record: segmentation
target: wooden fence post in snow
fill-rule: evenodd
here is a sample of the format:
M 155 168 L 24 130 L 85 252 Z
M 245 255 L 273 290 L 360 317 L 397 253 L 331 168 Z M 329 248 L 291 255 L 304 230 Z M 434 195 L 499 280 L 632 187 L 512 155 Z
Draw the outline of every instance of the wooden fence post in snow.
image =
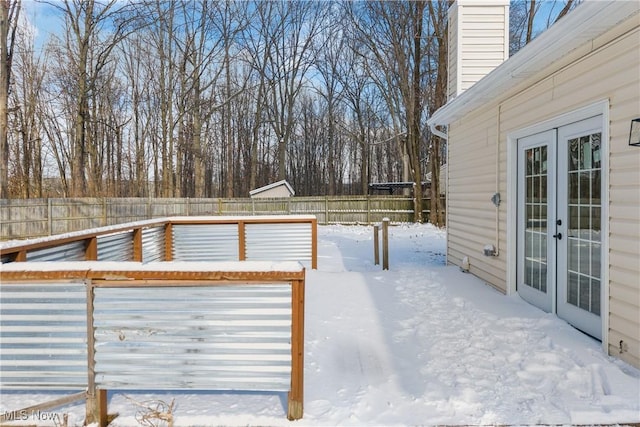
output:
M 388 236 L 389 218 L 383 218 L 382 223 L 382 230 L 383 250 L 382 248 L 383 256 L 383 270 L 389 270 L 389 261 Z
M 374 225 L 374 265 L 379 265 L 380 262 L 379 257 L 379 225 Z
M 292 325 L 291 348 L 291 384 L 288 399 L 287 417 L 290 421 L 303 418 L 304 362 L 304 318 L 305 296 L 305 280 L 292 280 Z

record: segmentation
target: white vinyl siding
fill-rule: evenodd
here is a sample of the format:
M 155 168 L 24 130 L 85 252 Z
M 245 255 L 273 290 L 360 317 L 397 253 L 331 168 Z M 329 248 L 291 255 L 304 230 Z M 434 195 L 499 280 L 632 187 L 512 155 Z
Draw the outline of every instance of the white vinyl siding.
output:
M 467 89 L 498 66 L 508 58 L 508 15 L 509 1 L 497 1 L 492 4 L 480 4 L 464 1 L 457 1 L 450 10 L 449 31 L 450 42 L 449 61 L 449 98 L 455 97 Z
M 451 124 L 449 130 L 449 153 L 448 260 L 457 265 L 463 256 L 469 256 L 473 273 L 500 289 L 506 291 L 506 213 L 509 195 L 507 191 L 507 134 L 562 116 L 567 113 L 604 100 L 609 101 L 609 168 L 608 172 L 609 194 L 609 253 L 609 303 L 608 333 L 609 353 L 640 368 L 640 148 L 628 146 L 630 119 L 640 117 L 640 78 L 639 19 L 636 15 L 602 36 L 568 55 L 562 61 L 536 74 L 497 101 L 487 104 Z M 482 247 L 496 240 L 495 208 L 489 199 L 496 190 L 495 173 L 499 169 L 499 188 L 502 198 L 499 227 L 500 257 L 491 258 L 482 256 Z M 628 351 L 619 353 L 620 339 L 628 346 Z M 498 128 L 500 148 L 496 150 Z
M 448 45 L 449 49 L 448 54 L 448 84 L 447 99 L 453 99 L 458 93 L 458 81 L 457 83 L 458 75 L 457 68 L 458 58 L 457 25 L 458 21 L 457 10 L 457 4 L 454 4 L 449 12 L 448 25 Z

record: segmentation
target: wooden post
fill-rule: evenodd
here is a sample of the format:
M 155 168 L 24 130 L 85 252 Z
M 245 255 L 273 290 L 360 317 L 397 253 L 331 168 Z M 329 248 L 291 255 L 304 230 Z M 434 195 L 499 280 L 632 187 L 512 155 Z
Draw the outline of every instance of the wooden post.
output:
M 102 199 L 102 226 L 106 226 L 109 225 L 108 221 L 107 204 L 107 200 L 104 196 Z
M 389 246 L 388 236 L 389 218 L 383 218 L 382 223 L 382 234 L 383 246 L 382 250 L 383 254 L 383 270 L 389 270 L 389 250 L 388 246 Z
M 85 425 L 100 422 L 100 404 L 96 389 L 95 376 L 95 332 L 93 320 L 94 316 L 94 287 L 91 279 L 86 279 L 86 303 L 87 335 L 87 368 L 88 382 L 86 406 L 86 416 Z
M 379 257 L 379 225 L 374 225 L 374 265 L 379 265 L 380 262 Z
M 95 237 L 90 238 L 85 241 L 85 260 L 89 261 L 98 259 L 97 241 L 97 237 L 93 236 Z
M 27 251 L 25 250 L 20 250 L 16 255 L 14 262 L 26 262 L 27 260 Z
M 329 201 L 328 197 L 329 196 L 325 197 L 325 224 L 329 224 L 329 209 L 328 204 L 329 206 Z
M 99 389 L 97 391 L 98 421 L 99 427 L 107 427 L 109 423 L 108 410 L 108 394 L 107 390 Z
M 133 231 L 133 261 L 138 262 L 142 262 L 143 258 L 142 230 L 142 228 L 135 228 Z
M 367 206 L 367 224 L 370 224 L 371 222 L 371 206 L 370 199 L 369 195 L 366 196 Z
M 311 223 L 311 236 L 312 242 L 311 240 L 312 250 L 312 269 L 317 270 L 318 246 L 318 241 L 317 243 L 318 238 L 317 219 L 313 219 Z
M 304 360 L 304 316 L 305 280 L 292 280 L 292 325 L 291 348 L 291 386 L 288 395 L 288 401 L 287 418 L 292 421 L 303 418 Z
M 48 232 L 49 236 L 53 235 L 53 220 L 52 216 L 53 214 L 52 199 L 48 197 L 47 201 L 48 205 Z
M 168 222 L 165 226 L 165 254 L 164 261 L 173 261 L 173 256 L 172 252 L 173 248 L 173 236 L 172 223 Z
M 238 251 L 239 261 L 246 261 L 246 224 L 242 221 L 238 221 L 238 239 L 239 237 L 238 246 L 239 244 Z

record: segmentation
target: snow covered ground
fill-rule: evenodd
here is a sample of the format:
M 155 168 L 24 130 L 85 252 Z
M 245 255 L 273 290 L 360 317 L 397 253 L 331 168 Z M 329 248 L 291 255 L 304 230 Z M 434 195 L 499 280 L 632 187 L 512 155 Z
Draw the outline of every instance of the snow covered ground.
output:
M 305 352 L 305 418 L 294 423 L 286 420 L 286 395 L 265 393 L 158 392 L 110 393 L 109 410 L 121 414 L 111 425 L 120 426 L 138 425 L 134 401 L 174 402 L 175 426 L 209 425 L 273 425 L 282 426 L 484 424 L 584 424 L 640 422 L 640 371 L 605 354 L 598 342 L 573 329 L 563 321 L 528 304 L 516 296 L 504 296 L 475 277 L 445 265 L 445 233 L 429 225 L 409 225 L 390 228 L 390 271 L 373 265 L 372 227 L 319 226 L 319 270 L 307 270 Z M 46 400 L 52 396 L 2 392 L 0 412 Z M 68 414 L 69 425 L 82 424 L 85 407 L 81 404 L 55 410 L 59 414 Z

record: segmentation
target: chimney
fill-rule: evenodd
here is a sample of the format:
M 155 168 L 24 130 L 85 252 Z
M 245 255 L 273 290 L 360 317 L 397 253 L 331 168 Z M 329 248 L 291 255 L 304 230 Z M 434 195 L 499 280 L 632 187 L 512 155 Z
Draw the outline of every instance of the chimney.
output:
M 459 95 L 497 67 L 509 57 L 509 0 L 455 0 L 448 12 L 448 101 Z

